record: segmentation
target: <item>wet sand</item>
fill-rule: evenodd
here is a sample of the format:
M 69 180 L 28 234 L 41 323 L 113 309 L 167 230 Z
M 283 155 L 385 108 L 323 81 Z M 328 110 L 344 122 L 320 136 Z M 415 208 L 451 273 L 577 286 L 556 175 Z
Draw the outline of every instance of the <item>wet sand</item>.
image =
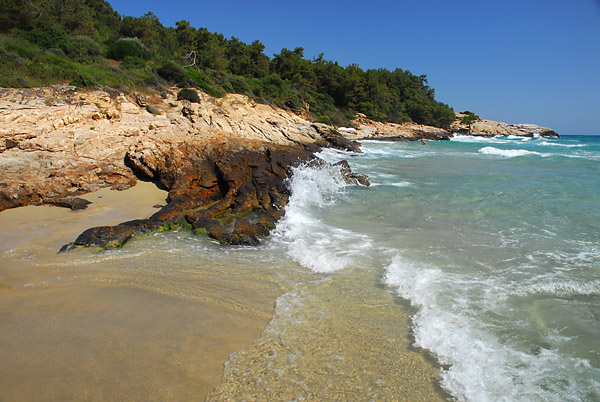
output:
M 377 273 L 346 272 L 331 276 L 331 281 L 315 282 L 314 274 L 283 257 L 272 261 L 254 257 L 266 251 L 238 248 L 236 252 L 182 232 L 154 235 L 130 241 L 123 249 L 110 251 L 80 250 L 57 255 L 57 249 L 91 226 L 116 224 L 126 220 L 147 217 L 157 210 L 151 205 L 164 203 L 166 194 L 149 183 L 142 183 L 124 192 L 104 190 L 84 197 L 93 202 L 86 210 L 76 211 L 55 207 L 27 207 L 0 212 L 0 342 L 3 357 L 0 361 L 0 401 L 202 401 L 210 394 L 210 400 L 289 400 L 303 395 L 311 400 L 358 400 L 365 395 L 396 400 L 444 400 L 436 384 L 438 368 L 419 352 L 411 349 L 408 316 L 383 288 L 355 289 L 355 284 L 366 281 L 354 276 L 373 275 L 366 282 L 378 281 Z M 306 306 L 282 321 L 281 310 L 272 322 L 275 302 L 280 295 L 290 296 L 302 289 L 307 297 L 299 304 Z M 230 369 L 223 380 L 224 365 L 234 352 L 239 357 L 230 361 Z M 299 356 L 292 365 L 289 356 Z
M 218 383 L 229 355 L 248 346 L 258 337 L 272 315 L 273 302 L 281 290 L 276 288 L 256 296 L 249 293 L 229 295 L 228 290 L 239 285 L 227 277 L 219 279 L 219 273 L 189 274 L 185 279 L 186 285 L 180 286 L 171 278 L 154 277 L 152 273 L 169 263 L 168 259 L 160 256 L 160 250 L 136 252 L 134 244 L 125 256 L 88 250 L 64 254 L 55 254 L 61 245 L 73 240 L 83 230 L 96 225 L 112 225 L 127 220 L 147 217 L 156 211 L 153 204 L 164 204 L 166 193 L 150 183 L 139 183 L 135 188 L 120 192 L 106 189 L 83 197 L 93 202 L 86 210 L 79 211 L 47 206 L 33 206 L 3 211 L 0 215 L 0 341 L 2 353 L 0 361 L 0 401 L 61 401 L 65 400 L 106 401 L 112 400 L 145 401 L 202 400 Z M 202 283 L 192 290 L 178 289 L 195 282 Z M 239 306 L 254 305 L 253 312 Z
M 158 210 L 153 205 L 164 205 L 168 192 L 159 189 L 152 183 L 139 181 L 136 186 L 124 191 L 116 191 L 106 188 L 80 197 L 92 202 L 85 210 L 73 211 L 67 208 L 44 205 L 40 206 L 29 206 L 11 209 L 0 212 L 0 252 L 34 247 L 38 249 L 45 248 L 58 250 L 62 245 L 74 240 L 81 232 L 93 226 L 114 225 L 129 220 L 149 217 Z

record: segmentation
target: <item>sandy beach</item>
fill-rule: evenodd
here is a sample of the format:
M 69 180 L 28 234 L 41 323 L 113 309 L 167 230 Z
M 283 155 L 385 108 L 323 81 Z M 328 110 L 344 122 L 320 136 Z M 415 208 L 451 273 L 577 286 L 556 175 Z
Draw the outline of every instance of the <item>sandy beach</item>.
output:
M 83 212 L 48 206 L 30 206 L 0 212 L 2 254 L 0 258 L 0 339 L 4 356 L 0 365 L 0 394 L 2 401 L 107 400 L 158 401 L 203 400 L 221 381 L 225 364 L 232 354 L 243 350 L 260 355 L 273 344 L 272 334 L 260 336 L 273 317 L 275 301 L 293 285 L 310 279 L 310 273 L 294 268 L 294 263 L 279 267 L 289 277 L 283 282 L 278 272 L 245 261 L 243 257 L 230 256 L 225 247 L 202 240 L 209 255 L 201 257 L 188 247 L 199 242 L 188 233 L 170 234 L 168 239 L 153 235 L 127 243 L 123 249 L 103 252 L 88 249 L 62 254 L 56 254 L 59 247 L 90 226 L 112 224 L 149 215 L 154 211 L 153 205 L 163 203 L 167 194 L 150 183 L 141 182 L 131 189 L 119 192 L 106 189 L 84 196 L 93 203 Z M 376 309 L 395 316 L 384 318 L 384 322 L 395 323 L 381 334 L 385 339 L 387 332 L 402 330 L 405 335 L 386 347 L 387 355 L 398 357 L 393 364 L 401 364 L 405 387 L 394 392 L 418 400 L 442 399 L 432 379 L 436 374 L 436 366 L 411 348 L 405 313 L 398 322 L 399 308 L 386 292 L 366 296 L 361 308 Z M 334 323 L 324 338 L 315 343 L 309 339 L 301 346 L 305 353 L 321 351 L 328 338 L 351 333 L 354 323 L 362 314 L 351 306 L 344 312 L 355 318 Z M 381 364 L 364 358 L 371 340 L 348 337 L 338 346 L 352 350 L 357 362 L 347 361 L 359 379 L 366 364 Z M 244 377 L 230 374 L 213 398 L 234 398 L 242 392 L 254 392 L 254 386 Z M 291 389 L 282 388 L 280 397 L 294 394 Z M 178 254 L 171 249 L 176 242 L 183 242 Z M 330 376 L 315 381 L 335 381 Z M 233 373 L 241 368 L 236 362 Z M 348 387 L 342 382 L 333 386 Z M 274 380 L 266 374 L 265 380 Z
M 230 354 L 247 346 L 258 336 L 270 318 L 274 299 L 263 300 L 262 296 L 245 302 L 256 306 L 252 314 L 237 308 L 235 303 L 226 303 L 220 298 L 211 298 L 209 294 L 221 286 L 230 287 L 226 278 L 213 277 L 214 283 L 202 296 L 191 297 L 182 292 L 141 284 L 140 272 L 116 278 L 114 258 L 100 252 L 57 254 L 58 248 L 89 227 L 97 225 L 113 225 L 126 220 L 147 217 L 156 210 L 152 205 L 165 203 L 166 192 L 158 189 L 151 183 L 141 182 L 131 189 L 121 192 L 104 189 L 83 197 L 93 202 L 85 211 L 46 206 L 29 206 L 0 212 L 0 245 L 0 342 L 4 353 L 0 370 L 0 399 L 4 401 L 93 400 L 200 400 L 215 387 L 221 377 L 224 363 Z M 121 263 L 131 262 L 132 256 L 127 256 Z

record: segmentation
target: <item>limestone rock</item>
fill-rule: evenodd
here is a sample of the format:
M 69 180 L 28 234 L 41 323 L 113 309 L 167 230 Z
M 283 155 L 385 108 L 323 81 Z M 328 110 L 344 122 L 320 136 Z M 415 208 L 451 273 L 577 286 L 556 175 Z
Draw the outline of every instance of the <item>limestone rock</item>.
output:
M 0 89 L 0 210 L 24 205 L 46 203 L 76 208 L 83 206 L 76 196 L 105 187 L 125 189 L 135 185 L 138 177 L 154 181 L 169 191 L 168 203 L 147 219 L 128 222 L 112 227 L 91 228 L 64 249 L 80 246 L 117 247 L 135 234 L 183 224 L 225 243 L 255 244 L 272 229 L 284 212 L 289 196 L 285 181 L 294 165 L 314 158 L 314 151 L 330 146 L 359 153 L 358 144 L 345 138 L 336 129 L 312 123 L 289 111 L 251 101 L 243 95 L 231 94 L 218 100 L 200 92 L 201 103 L 176 100 L 176 91 L 166 91 L 159 95 L 127 94 L 111 89 L 89 91 L 63 86 L 46 88 L 26 89 Z M 368 183 L 365 177 L 347 172 L 345 177 L 353 183 Z
M 312 123 L 288 111 L 252 102 L 244 95 L 232 94 L 218 100 L 200 92 L 201 104 L 176 100 L 176 91 L 166 91 L 160 96 L 135 94 L 131 95 L 112 89 L 88 91 L 66 86 L 56 86 L 45 88 L 23 89 L 0 89 L 0 206 L 0 210 L 25 205 L 48 202 L 62 197 L 78 195 L 104 187 L 125 189 L 136 184 L 136 176 L 124 162 L 125 155 L 132 146 L 143 147 L 149 145 L 143 154 L 135 153 L 146 160 L 143 169 L 153 169 L 152 157 L 160 157 L 152 147 L 157 143 L 173 144 L 193 138 L 199 141 L 219 141 L 226 143 L 232 140 L 262 141 L 284 146 L 317 147 L 328 146 L 335 136 L 322 137 Z M 335 146 L 343 143 L 335 140 Z
M 480 119 L 472 123 L 471 127 L 461 123 L 461 119 L 466 115 L 457 112 L 457 119 L 451 126 L 451 132 L 464 135 L 487 136 L 508 136 L 510 135 L 522 137 L 532 137 L 536 135 L 543 137 L 560 137 L 555 131 L 549 128 L 543 127 L 533 124 L 509 124 L 502 122 Z
M 430 140 L 449 140 L 450 136 L 449 132 L 443 129 L 435 127 L 416 124 L 417 123 L 405 123 L 401 124 L 393 123 L 384 123 L 368 119 L 364 115 L 359 113 L 353 123 L 356 128 L 351 131 L 344 131 L 345 135 L 348 139 L 352 139 L 359 140 L 363 139 L 393 141 L 415 141 L 423 139 Z

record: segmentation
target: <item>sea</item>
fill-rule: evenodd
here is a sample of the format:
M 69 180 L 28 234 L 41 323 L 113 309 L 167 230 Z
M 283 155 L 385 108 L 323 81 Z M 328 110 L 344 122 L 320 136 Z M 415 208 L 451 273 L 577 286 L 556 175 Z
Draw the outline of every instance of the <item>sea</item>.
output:
M 455 136 L 451 141 L 405 142 L 362 140 L 362 154 L 325 149 L 318 156 L 331 163 L 346 159 L 354 171 L 370 176 L 370 187 L 346 185 L 335 166 L 296 166 L 288 184 L 292 194 L 283 219 L 259 247 L 227 247 L 183 231 L 163 232 L 133 240 L 121 249 L 103 252 L 83 250 L 33 264 L 23 286 L 44 287 L 77 280 L 100 287 L 123 286 L 199 303 L 210 298 L 220 306 L 251 316 L 260 305 L 264 322 L 252 340 L 228 355 L 216 386 L 208 395 L 208 401 L 435 401 L 600 401 L 600 136 L 568 136 L 545 138 Z M 25 266 L 36 257 L 34 251 L 11 255 Z M 221 328 L 223 337 L 236 325 L 224 321 Z M 147 386 L 166 381 L 157 372 Z M 178 325 L 168 322 L 174 333 Z

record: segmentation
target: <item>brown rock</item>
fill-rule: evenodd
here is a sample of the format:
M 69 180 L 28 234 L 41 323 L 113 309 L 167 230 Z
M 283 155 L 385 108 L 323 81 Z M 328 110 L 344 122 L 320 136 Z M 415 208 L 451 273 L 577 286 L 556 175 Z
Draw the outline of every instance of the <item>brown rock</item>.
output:
M 62 207 L 69 208 L 72 210 L 81 210 L 86 209 L 91 202 L 87 200 L 81 198 L 75 197 L 64 197 L 66 198 L 61 198 L 55 201 L 51 201 L 47 202 L 54 205 Z
M 254 244 L 271 229 L 282 214 L 290 195 L 285 182 L 293 165 L 311 159 L 317 149 L 329 146 L 359 152 L 358 144 L 347 140 L 332 128 L 310 122 L 286 110 L 249 101 L 244 95 L 231 94 L 217 100 L 199 92 L 201 103 L 185 104 L 187 116 L 182 115 L 181 102 L 176 102 L 176 92 L 165 92 L 163 97 L 145 97 L 108 90 L 83 91 L 72 87 L 57 86 L 49 88 L 23 89 L 0 89 L 0 210 L 37 203 L 48 203 L 107 187 L 122 190 L 135 185 L 138 176 L 155 182 L 169 191 L 169 202 L 148 219 L 84 232 L 71 246 L 117 247 L 136 233 L 174 225 L 189 225 L 198 231 L 205 231 L 220 241 L 238 244 Z M 146 113 L 150 100 L 161 114 Z M 90 116 L 95 120 L 94 130 L 90 130 Z

